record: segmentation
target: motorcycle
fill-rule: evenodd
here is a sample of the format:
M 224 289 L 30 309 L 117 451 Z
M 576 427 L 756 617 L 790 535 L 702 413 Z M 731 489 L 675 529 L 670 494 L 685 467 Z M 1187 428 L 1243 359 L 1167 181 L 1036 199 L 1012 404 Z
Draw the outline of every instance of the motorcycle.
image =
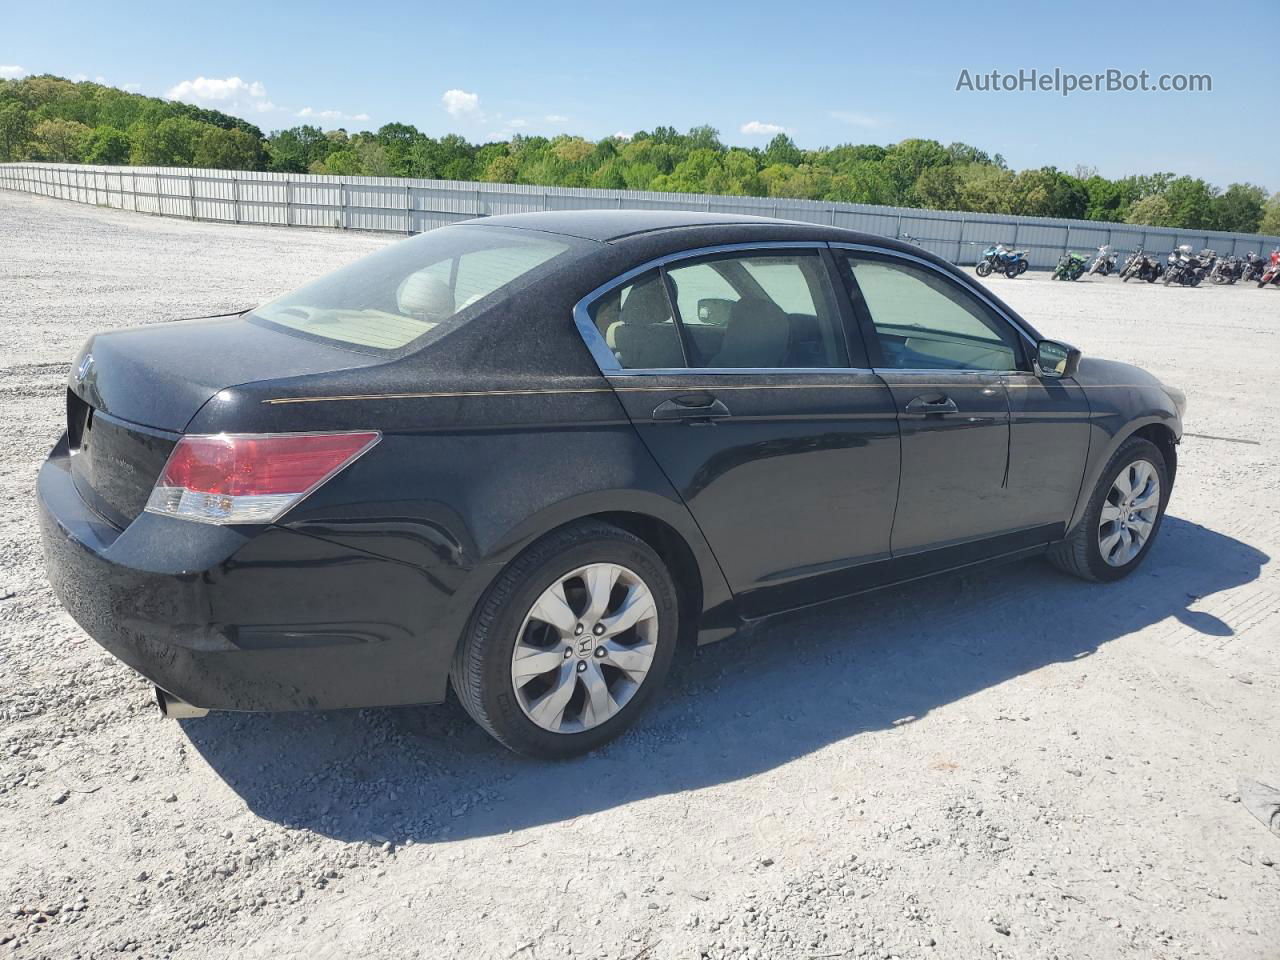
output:
M 1002 244 L 994 244 L 985 249 L 975 268 L 975 273 L 984 278 L 995 272 L 1001 272 L 1011 279 L 1015 278 L 1025 272 L 1029 266 L 1025 251 L 1014 251 Z
M 1127 258 L 1120 275 L 1123 283 L 1132 278 L 1139 278 L 1151 284 L 1163 274 L 1163 265 L 1155 258 L 1148 255 L 1143 249 L 1141 247 Z
M 1258 254 L 1248 251 L 1242 264 L 1240 278 L 1241 282 L 1255 282 L 1265 271 L 1268 261 Z
M 1059 260 L 1051 277 L 1055 280 L 1076 280 L 1085 272 L 1087 261 L 1084 255 L 1066 251 Z
M 1170 252 L 1162 279 L 1165 286 L 1175 282 L 1181 285 L 1195 287 L 1203 280 L 1206 272 L 1204 262 L 1200 256 L 1192 256 L 1190 245 L 1184 244 Z
M 1209 278 L 1216 284 L 1235 284 L 1240 278 L 1243 271 L 1244 261 L 1238 257 L 1231 255 L 1217 260 L 1209 273 Z
M 1090 275 L 1099 273 L 1104 277 L 1110 275 L 1115 268 L 1116 256 L 1110 245 L 1103 245 L 1098 248 L 1098 254 L 1089 271 Z
M 1257 282 L 1257 286 L 1261 288 L 1270 284 L 1275 284 L 1280 285 L 1280 248 L 1271 252 L 1269 263 Z

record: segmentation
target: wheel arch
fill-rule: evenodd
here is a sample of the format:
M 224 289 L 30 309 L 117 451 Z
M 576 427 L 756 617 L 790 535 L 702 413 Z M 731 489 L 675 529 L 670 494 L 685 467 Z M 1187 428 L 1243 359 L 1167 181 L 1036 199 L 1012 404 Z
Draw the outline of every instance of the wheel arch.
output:
M 1178 422 L 1167 415 L 1153 415 L 1131 420 L 1124 429 L 1111 436 L 1101 453 L 1091 460 L 1083 480 L 1075 509 L 1066 529 L 1067 536 L 1074 530 L 1083 517 L 1102 472 L 1117 450 L 1132 437 L 1141 437 L 1156 445 L 1165 457 L 1171 488 L 1176 474 L 1179 436 L 1172 424 Z
M 725 638 L 740 626 L 736 602 L 716 558 L 685 505 L 649 491 L 635 490 L 596 491 L 551 505 L 531 516 L 511 531 L 491 553 L 491 558 L 502 563 L 514 558 L 532 543 L 574 522 L 595 520 L 615 525 L 646 542 L 667 564 L 676 583 L 681 605 L 681 639 L 701 644 Z

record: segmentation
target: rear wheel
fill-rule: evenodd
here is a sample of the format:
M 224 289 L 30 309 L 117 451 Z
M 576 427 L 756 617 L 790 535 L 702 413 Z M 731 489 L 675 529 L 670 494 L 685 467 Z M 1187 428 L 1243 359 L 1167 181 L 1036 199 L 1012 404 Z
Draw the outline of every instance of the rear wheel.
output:
M 1133 437 L 1126 441 L 1113 456 L 1100 477 L 1083 518 L 1068 538 L 1050 548 L 1048 558 L 1056 567 L 1087 580 L 1110 581 L 1121 579 L 1136 569 L 1152 546 L 1162 521 L 1170 490 L 1167 464 L 1159 448 L 1145 438 Z
M 490 734 L 513 751 L 545 759 L 569 758 L 596 748 L 627 729 L 662 684 L 674 654 L 679 614 L 674 583 L 662 561 L 647 544 L 626 531 L 601 522 L 585 521 L 564 527 L 532 545 L 506 568 L 482 600 L 452 663 L 451 682 L 466 711 Z

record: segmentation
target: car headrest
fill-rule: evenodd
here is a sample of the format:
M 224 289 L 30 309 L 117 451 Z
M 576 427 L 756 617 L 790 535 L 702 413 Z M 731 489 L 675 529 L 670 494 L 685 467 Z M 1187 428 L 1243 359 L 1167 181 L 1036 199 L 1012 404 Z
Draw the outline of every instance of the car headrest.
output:
M 713 367 L 781 367 L 789 347 L 790 335 L 790 323 L 786 314 L 772 301 L 761 299 L 744 299 L 735 303 L 730 312 L 721 349 L 710 362 Z
M 425 269 L 409 275 L 401 284 L 397 291 L 397 304 L 401 313 L 420 319 L 437 322 L 451 317 L 455 312 L 455 299 L 453 290 L 438 277 Z
M 626 324 L 637 325 L 651 325 L 671 321 L 671 315 L 663 286 L 659 279 L 651 279 L 635 286 L 630 292 L 622 306 L 621 313 L 621 321 Z

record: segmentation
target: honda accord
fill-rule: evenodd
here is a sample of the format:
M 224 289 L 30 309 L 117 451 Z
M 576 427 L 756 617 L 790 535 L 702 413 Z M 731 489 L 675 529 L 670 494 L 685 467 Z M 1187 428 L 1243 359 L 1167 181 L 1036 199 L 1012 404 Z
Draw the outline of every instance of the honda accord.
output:
M 454 224 L 402 241 L 285 296 L 243 313 L 95 335 L 71 365 L 64 431 L 38 476 L 39 507 L 49 577 L 62 603 L 97 642 L 151 681 L 167 716 L 442 702 L 450 686 L 475 721 L 507 747 L 540 758 L 570 757 L 610 740 L 632 723 L 660 688 L 678 642 L 709 643 L 770 615 L 977 563 L 1043 554 L 1060 568 L 1093 582 L 1129 575 L 1152 550 L 1174 479 L 1185 397 L 1141 370 L 1050 341 L 979 282 L 919 247 L 828 225 L 668 211 L 586 211 L 500 216 Z

